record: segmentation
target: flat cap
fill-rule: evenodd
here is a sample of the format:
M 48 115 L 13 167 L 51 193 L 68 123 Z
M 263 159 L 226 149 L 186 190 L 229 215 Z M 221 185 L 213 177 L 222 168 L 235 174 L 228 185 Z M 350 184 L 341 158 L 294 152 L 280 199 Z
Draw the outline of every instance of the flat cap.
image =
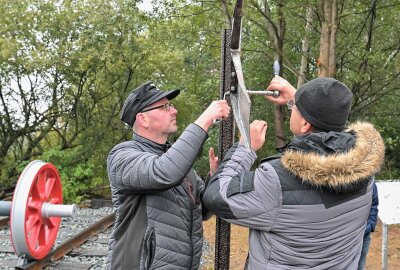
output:
M 164 98 L 171 100 L 180 94 L 180 90 L 178 89 L 167 91 L 162 91 L 154 85 L 152 81 L 149 81 L 139 86 L 130 93 L 126 99 L 122 108 L 120 116 L 120 119 L 131 127 L 132 127 L 136 119 L 136 115 L 142 111 L 146 107 Z

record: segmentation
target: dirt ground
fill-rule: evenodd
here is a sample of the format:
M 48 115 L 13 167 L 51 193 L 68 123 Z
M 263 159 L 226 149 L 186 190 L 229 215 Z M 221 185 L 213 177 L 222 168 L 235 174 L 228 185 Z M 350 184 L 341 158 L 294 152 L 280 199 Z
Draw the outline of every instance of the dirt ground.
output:
M 235 225 L 231 225 L 231 237 L 230 260 L 230 265 L 229 269 L 234 270 L 243 269 L 248 249 L 248 229 Z M 400 225 L 390 225 L 388 231 L 388 270 L 400 270 Z M 377 270 L 382 269 L 382 225 L 379 221 L 376 230 L 372 235 L 371 244 L 367 259 L 367 270 Z M 213 218 L 204 223 L 204 232 L 205 238 L 210 245 L 210 254 L 205 256 L 208 262 L 202 267 L 202 270 L 209 270 L 214 269 L 214 257 L 215 235 L 215 218 Z

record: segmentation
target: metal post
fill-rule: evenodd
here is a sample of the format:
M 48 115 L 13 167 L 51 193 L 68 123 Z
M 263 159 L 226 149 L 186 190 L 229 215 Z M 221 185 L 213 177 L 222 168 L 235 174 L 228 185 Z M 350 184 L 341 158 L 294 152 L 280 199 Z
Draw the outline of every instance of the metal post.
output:
M 230 245 L 230 224 L 217 217 L 216 224 L 215 258 L 215 270 L 229 270 Z M 231 84 L 237 83 L 237 80 L 233 79 L 231 74 L 232 66 L 230 51 L 231 29 L 224 29 L 222 34 L 221 63 L 221 72 L 220 95 L 221 99 L 225 97 L 225 93 L 229 93 L 232 85 Z M 229 117 L 219 123 L 220 132 L 219 133 L 219 144 L 218 157 L 221 162 L 225 155 L 233 144 L 234 138 L 234 120 L 232 112 Z M 227 99 L 229 104 L 231 100 Z
M 382 231 L 382 270 L 387 270 L 388 268 L 388 226 L 387 224 L 383 224 L 382 227 L 383 228 Z

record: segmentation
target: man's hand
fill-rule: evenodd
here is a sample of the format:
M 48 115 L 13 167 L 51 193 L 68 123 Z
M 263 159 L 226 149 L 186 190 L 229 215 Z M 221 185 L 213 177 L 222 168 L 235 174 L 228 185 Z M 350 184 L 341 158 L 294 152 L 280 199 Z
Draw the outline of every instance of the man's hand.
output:
M 271 81 L 267 89 L 271 91 L 276 90 L 280 92 L 280 96 L 276 98 L 272 96 L 265 96 L 265 98 L 275 104 L 282 105 L 286 104 L 289 100 L 293 100 L 295 95 L 296 89 L 287 81 L 281 77 L 279 76 L 275 76 Z
M 211 147 L 210 146 L 209 153 L 209 158 L 210 172 L 210 176 L 211 176 L 217 172 L 218 166 L 218 157 L 216 156 L 215 155 L 214 149 Z
M 210 126 L 214 124 L 214 120 L 220 119 L 224 119 L 228 117 L 230 112 L 230 108 L 226 100 L 216 100 L 218 101 L 213 101 L 209 106 L 201 115 L 195 122 L 195 124 L 196 124 L 202 128 L 207 132 Z
M 262 147 L 265 142 L 265 138 L 267 129 L 268 128 L 267 123 L 267 122 L 260 120 L 254 120 L 250 125 L 250 134 L 251 148 L 256 151 L 258 151 Z M 240 140 L 240 144 L 241 143 L 245 142 L 243 136 L 241 136 Z

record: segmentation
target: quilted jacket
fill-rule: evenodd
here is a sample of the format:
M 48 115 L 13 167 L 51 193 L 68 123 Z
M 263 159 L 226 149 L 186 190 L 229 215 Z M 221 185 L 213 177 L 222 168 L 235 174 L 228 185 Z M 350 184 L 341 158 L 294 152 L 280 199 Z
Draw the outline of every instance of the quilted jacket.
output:
M 135 134 L 133 140 L 119 144 L 112 149 L 107 160 L 107 165 L 111 188 L 113 205 L 116 215 L 114 227 L 110 239 L 108 261 L 107 265 L 109 269 L 199 269 L 203 241 L 202 232 L 202 220 L 203 216 L 201 200 L 204 190 L 204 184 L 192 168 L 194 162 L 207 138 L 207 133 L 197 125 L 191 123 L 174 144 L 159 144 Z

